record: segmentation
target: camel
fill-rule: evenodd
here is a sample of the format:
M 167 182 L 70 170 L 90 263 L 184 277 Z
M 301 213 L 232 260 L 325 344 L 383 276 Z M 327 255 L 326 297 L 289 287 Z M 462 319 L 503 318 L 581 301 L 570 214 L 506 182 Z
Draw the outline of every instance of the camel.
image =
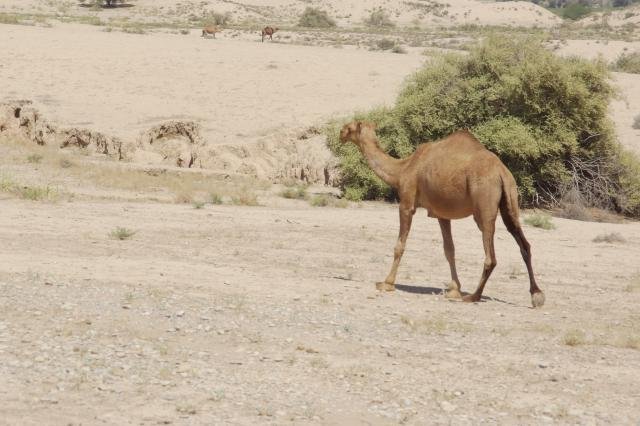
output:
M 400 230 L 394 250 L 394 258 L 390 272 L 384 281 L 376 283 L 376 288 L 381 291 L 395 291 L 396 274 L 403 253 L 415 210 L 420 207 L 425 208 L 430 216 L 438 219 L 443 239 L 444 252 L 450 267 L 451 278 L 446 297 L 475 303 L 480 300 L 486 283 L 497 263 L 494 250 L 494 233 L 498 210 L 506 227 L 518 244 L 529 275 L 531 300 L 534 307 L 541 307 L 545 301 L 545 295 L 536 283 L 531 262 L 531 250 L 519 222 L 518 194 L 515 180 L 510 172 L 497 156 L 489 151 L 467 130 L 458 131 L 437 142 L 420 144 L 411 156 L 403 159 L 396 159 L 388 155 L 379 147 L 375 124 L 359 121 L 355 121 L 343 126 L 340 133 L 341 143 L 352 142 L 357 146 L 376 175 L 396 190 L 399 196 Z M 462 296 L 455 263 L 455 250 L 451 232 L 451 220 L 464 218 L 472 215 L 482 234 L 485 256 L 483 271 L 477 288 L 474 293 Z
M 215 34 L 222 31 L 222 29 L 216 26 L 212 26 L 211 25 L 204 27 L 202 31 L 202 37 L 207 37 L 211 35 L 215 40 Z
M 265 36 L 269 36 L 270 40 L 273 40 L 272 35 L 280 29 L 276 27 L 274 27 L 266 26 L 262 31 L 262 42 L 264 42 Z

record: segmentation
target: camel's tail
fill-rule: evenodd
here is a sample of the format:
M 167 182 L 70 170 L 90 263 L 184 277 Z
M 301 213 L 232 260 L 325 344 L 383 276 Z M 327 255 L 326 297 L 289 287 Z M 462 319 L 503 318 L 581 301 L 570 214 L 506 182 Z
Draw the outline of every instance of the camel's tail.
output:
M 502 187 L 502 194 L 499 206 L 502 219 L 505 225 L 511 233 L 520 227 L 519 220 L 519 210 L 517 185 L 512 175 L 507 171 L 501 175 Z

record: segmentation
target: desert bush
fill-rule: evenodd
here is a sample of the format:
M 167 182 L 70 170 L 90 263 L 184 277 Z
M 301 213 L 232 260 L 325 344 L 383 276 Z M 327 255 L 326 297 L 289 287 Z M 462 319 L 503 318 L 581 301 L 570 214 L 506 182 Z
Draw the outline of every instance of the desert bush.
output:
M 389 50 L 395 47 L 396 46 L 396 42 L 395 41 L 390 39 L 385 38 L 376 41 L 376 45 L 379 50 Z
M 320 28 L 324 28 L 335 27 L 336 25 L 335 21 L 328 15 L 326 11 L 311 7 L 307 7 L 303 12 L 299 19 L 298 25 L 302 27 Z
M 27 162 L 35 164 L 37 164 L 41 162 L 43 158 L 43 156 L 39 154 L 32 154 L 28 156 L 27 157 Z
M 373 10 L 367 19 L 365 19 L 365 24 L 372 27 L 394 27 L 395 25 L 391 20 L 386 10 L 381 7 Z
M 604 242 L 613 244 L 616 243 L 622 243 L 626 242 L 626 240 L 620 233 L 614 232 L 610 232 L 612 233 L 608 233 L 600 234 L 593 239 L 592 241 L 597 243 L 601 243 Z
M 551 218 L 548 214 L 540 213 L 536 213 L 528 216 L 524 218 L 524 223 L 529 225 L 535 227 L 547 230 L 551 230 L 555 228 L 555 225 L 552 223 Z
M 193 200 L 192 205 L 194 208 L 195 209 L 203 209 L 205 205 L 205 203 L 201 201 L 194 201 Z
M 403 47 L 400 45 L 395 45 L 391 50 L 391 52 L 399 54 L 406 54 L 407 52 L 407 50 Z
M 114 230 L 109 233 L 109 235 L 112 239 L 121 240 L 125 240 L 130 239 L 134 234 L 135 236 L 136 231 L 123 227 L 116 227 Z
M 592 10 L 589 6 L 577 3 L 573 3 L 566 6 L 559 11 L 561 16 L 566 19 L 573 20 L 578 20 L 590 14 Z
M 607 114 L 607 107 L 614 94 L 606 64 L 601 61 L 557 57 L 543 47 L 542 40 L 530 37 L 498 37 L 489 35 L 485 41 L 471 50 L 468 55 L 450 53 L 438 56 L 407 80 L 393 107 L 357 114 L 350 119 L 364 119 L 376 123 L 381 147 L 393 157 L 404 157 L 412 153 L 418 144 L 439 139 L 459 129 L 469 129 L 488 149 L 497 154 L 515 176 L 523 205 L 557 207 L 563 194 L 570 189 L 578 190 L 586 205 L 611 209 L 631 215 L 640 215 L 640 163 L 637 158 L 622 149 L 616 140 L 612 124 Z M 340 158 L 341 186 L 348 199 L 394 199 L 394 192 L 372 172 L 354 145 L 339 143 L 339 130 L 344 121 L 334 121 L 326 127 L 329 147 Z
M 218 25 L 223 26 L 229 24 L 231 20 L 231 15 L 228 13 L 209 12 L 205 14 L 202 20 L 204 25 Z
M 310 198 L 309 202 L 311 206 L 318 207 L 323 207 L 330 206 L 328 207 L 346 208 L 348 205 L 348 201 L 344 199 L 339 199 L 332 196 L 328 194 L 317 194 Z
M 297 186 L 288 187 L 283 190 L 280 194 L 283 198 L 294 199 L 305 199 L 307 195 L 306 192 L 306 186 L 296 185 Z
M 218 194 L 214 192 L 211 192 L 209 195 L 209 202 L 214 205 L 219 205 L 223 204 L 223 197 Z
M 231 200 L 232 204 L 236 205 L 253 206 L 258 206 L 260 205 L 258 201 L 257 196 L 252 190 L 248 189 L 241 189 L 235 194 L 231 196 Z
M 640 129 L 640 114 L 639 114 L 635 116 L 634 119 L 632 126 L 635 129 Z
M 629 53 L 625 53 L 621 54 L 613 64 L 611 68 L 615 71 L 640 74 L 640 52 L 633 52 Z
M 570 346 L 578 346 L 586 344 L 586 338 L 584 332 L 580 330 L 575 329 L 567 331 L 563 337 L 563 344 Z

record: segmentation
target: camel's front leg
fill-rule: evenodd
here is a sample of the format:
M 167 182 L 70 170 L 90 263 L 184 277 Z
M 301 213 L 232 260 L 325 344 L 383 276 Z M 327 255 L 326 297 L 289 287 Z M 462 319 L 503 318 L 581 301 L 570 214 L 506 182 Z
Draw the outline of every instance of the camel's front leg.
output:
M 415 213 L 415 208 L 408 208 L 401 205 L 400 210 L 400 225 L 399 236 L 394 251 L 394 260 L 390 271 L 385 281 L 376 283 L 376 288 L 381 291 L 391 291 L 395 290 L 395 283 L 397 271 L 400 261 L 404 251 L 406 242 L 411 226 L 413 214 Z

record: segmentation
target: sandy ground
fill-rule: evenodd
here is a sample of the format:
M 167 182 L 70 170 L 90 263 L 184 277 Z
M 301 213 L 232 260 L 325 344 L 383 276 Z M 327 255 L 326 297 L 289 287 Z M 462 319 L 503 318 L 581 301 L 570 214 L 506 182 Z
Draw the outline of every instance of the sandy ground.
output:
M 396 234 L 397 211 L 393 206 L 369 205 L 344 209 L 317 208 L 276 199 L 267 207 L 208 206 L 199 211 L 188 205 L 108 202 L 36 203 L 4 199 L 0 215 L 0 309 L 0 397 L 4 424 L 253 424 L 257 423 L 336 424 L 477 424 L 482 422 L 531 424 L 545 422 L 635 424 L 638 420 L 640 357 L 632 345 L 638 345 L 640 291 L 624 289 L 639 276 L 636 259 L 640 253 L 640 226 L 584 223 L 555 219 L 556 231 L 525 228 L 534 249 L 535 268 L 549 303 L 541 310 L 530 309 L 526 272 L 514 242 L 500 223 L 496 239 L 499 265 L 488 284 L 485 302 L 474 304 L 448 302 L 440 294 L 448 279 L 437 223 L 421 212 L 414 225 L 395 294 L 377 294 L 372 284 L 387 273 Z M 480 235 L 470 219 L 453 224 L 462 288 L 473 289 L 482 266 Z M 119 225 L 138 231 L 130 241 L 114 241 L 107 234 Z M 626 243 L 593 243 L 594 236 L 614 231 L 624 233 Z M 576 347 L 565 344 L 571 335 L 585 333 Z
M 514 241 L 499 222 L 496 238 L 498 265 L 479 304 L 446 301 L 440 293 L 450 279 L 437 222 L 418 212 L 394 293 L 377 294 L 372 283 L 384 278 L 390 265 L 398 226 L 396 206 L 379 203 L 348 204 L 347 208 L 319 207 L 277 196 L 281 188 L 264 182 L 194 170 L 143 167 L 72 150 L 61 151 L 1 137 L 0 146 L 0 423 L 13 424 L 541 424 L 637 424 L 640 420 L 640 333 L 640 267 L 640 223 L 587 223 L 554 218 L 555 230 L 524 227 L 532 246 L 538 280 L 548 297 L 544 309 L 531 310 L 526 272 Z M 171 118 L 199 120 L 209 143 L 248 143 L 292 133 L 329 117 L 392 101 L 402 80 L 424 60 L 422 56 L 252 42 L 167 34 L 129 35 L 82 26 L 26 27 L 0 25 L 0 45 L 9 61 L 0 62 L 0 98 L 30 98 L 56 124 L 88 127 L 129 138 L 151 125 Z M 471 219 L 453 222 L 459 273 L 465 290 L 473 290 L 481 272 L 483 256 L 479 232 Z M 623 143 L 638 147 L 630 120 L 637 112 L 637 76 L 614 75 L 625 97 L 611 107 Z M 255 193 L 261 206 L 228 205 L 234 196 Z M 109 236 L 119 226 L 136 231 L 130 239 L 119 241 Z M 27 201 L 27 189 L 50 193 L 52 201 Z M 198 205 L 213 192 L 223 194 L 225 205 Z M 621 240 L 597 243 L 595 237 L 619 233 Z M 308 193 L 330 191 L 325 187 L 310 187 Z
M 168 34 L 138 35 L 102 32 L 101 28 L 77 25 L 62 25 L 51 28 L 3 25 L 0 36 L 4 57 L 12 59 L 0 65 L 0 80 L 4 87 L 0 100 L 27 99 L 35 101 L 35 106 L 52 121 L 63 125 L 87 127 L 127 139 L 135 138 L 139 132 L 165 120 L 178 119 L 196 120 L 202 125 L 204 137 L 209 144 L 256 141 L 265 136 L 314 123 L 323 119 L 376 105 L 393 102 L 402 80 L 425 60 L 421 55 L 374 54 L 364 51 L 274 44 L 231 40 L 222 35 L 217 40 L 203 39 L 194 31 L 190 36 Z
M 521 1 L 495 2 L 479 0 L 419 1 L 389 0 L 316 0 L 312 2 L 305 0 L 241 0 L 237 1 L 219 0 L 202 1 L 192 0 L 177 2 L 170 0 L 136 0 L 129 3 L 136 6 L 96 11 L 73 2 L 53 2 L 46 0 L 4 0 L 0 6 L 0 11 L 23 13 L 32 13 L 85 16 L 98 16 L 104 20 L 128 18 L 135 20 L 154 21 L 169 21 L 198 19 L 208 13 L 228 13 L 233 22 L 260 25 L 279 23 L 290 25 L 297 24 L 301 13 L 310 6 L 324 10 L 342 27 L 362 26 L 372 11 L 380 8 L 384 9 L 395 24 L 405 26 L 413 25 L 430 26 L 434 25 L 443 26 L 465 24 L 494 25 L 508 25 L 530 27 L 549 27 L 560 23 L 561 19 L 549 11 L 530 2 Z

